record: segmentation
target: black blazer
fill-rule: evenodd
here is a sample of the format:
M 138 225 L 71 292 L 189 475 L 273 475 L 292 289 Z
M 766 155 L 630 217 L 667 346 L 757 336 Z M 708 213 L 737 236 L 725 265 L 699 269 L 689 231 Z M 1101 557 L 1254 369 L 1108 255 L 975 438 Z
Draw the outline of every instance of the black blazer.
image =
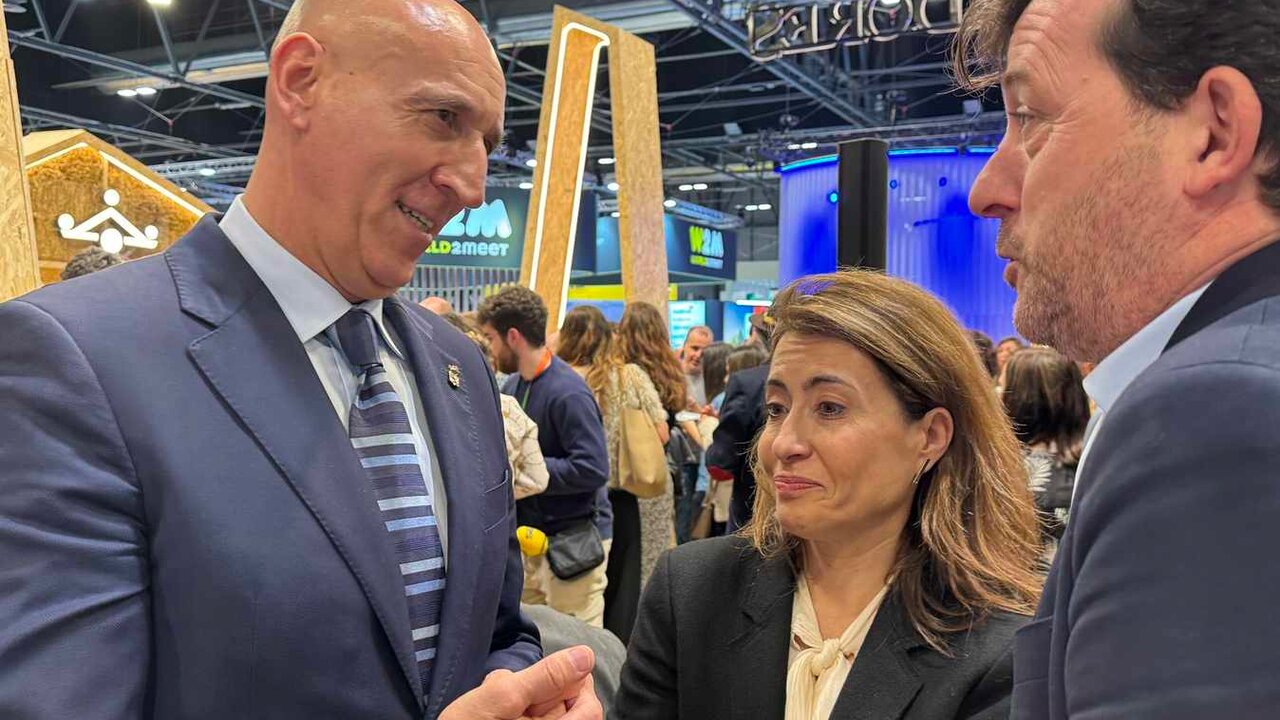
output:
M 614 715 L 622 720 L 762 720 L 783 718 L 789 642 L 795 578 L 786 558 L 765 559 L 739 537 L 723 537 L 682 545 L 663 557 L 647 586 L 623 671 Z M 912 627 L 892 592 L 874 620 L 831 716 L 832 720 L 949 720 L 953 718 L 1007 718 L 1012 678 L 1012 638 L 1026 618 L 998 613 L 968 633 L 953 639 L 954 658 L 946 658 L 926 645 Z
M 1013 716 L 1024 720 L 1064 720 L 1069 717 L 1183 720 L 1214 718 L 1241 720 L 1280 718 L 1280 563 L 1275 562 L 1280 540 L 1280 242 L 1248 256 L 1219 276 L 1187 315 L 1157 361 L 1136 378 L 1106 412 L 1078 476 L 1074 506 L 1035 620 L 1017 635 Z

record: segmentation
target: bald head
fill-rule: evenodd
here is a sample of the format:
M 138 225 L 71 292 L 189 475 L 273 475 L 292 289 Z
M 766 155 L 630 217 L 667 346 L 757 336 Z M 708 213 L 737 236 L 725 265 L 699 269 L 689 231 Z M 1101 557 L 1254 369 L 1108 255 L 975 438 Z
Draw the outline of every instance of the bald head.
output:
M 273 48 L 266 93 L 267 115 L 260 155 L 244 200 L 252 215 L 272 236 L 351 301 L 389 296 L 410 279 L 416 263 L 451 217 L 483 202 L 488 156 L 502 140 L 505 79 L 485 32 L 468 12 L 452 0 L 298 0 L 291 7 Z
M 273 52 L 291 35 L 301 33 L 327 35 L 328 40 L 350 39 L 357 42 L 370 41 L 367 31 L 389 32 L 414 36 L 425 30 L 477 37 L 488 41 L 485 32 L 473 16 L 454 0 L 362 0 L 355 2 L 348 0 L 294 0 L 277 33 L 273 46 Z

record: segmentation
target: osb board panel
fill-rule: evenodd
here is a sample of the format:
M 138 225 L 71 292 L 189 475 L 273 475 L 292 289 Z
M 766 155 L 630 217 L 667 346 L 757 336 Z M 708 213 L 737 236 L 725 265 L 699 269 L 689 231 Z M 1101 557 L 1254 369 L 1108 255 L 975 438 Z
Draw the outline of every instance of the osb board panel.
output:
M 9 52 L 4 14 L 0 12 L 0 302 L 33 290 L 40 285 L 40 281 L 29 208 L 29 198 L 24 178 L 20 120 L 15 78 Z
M 84 146 L 32 167 L 28 172 L 37 247 L 40 261 L 65 262 L 89 244 L 83 241 L 63 239 L 56 221 L 64 213 L 71 215 L 77 223 L 87 220 L 105 208 L 103 196 L 106 189 L 115 189 L 121 196 L 116 209 L 140 229 L 151 224 L 159 231 L 157 248 L 153 250 L 126 246 L 120 255 L 133 259 L 164 250 L 194 226 L 199 217 L 106 160 L 96 147 Z
M 627 300 L 652 302 L 665 313 L 668 284 L 667 258 L 665 253 L 664 194 L 659 131 L 655 52 L 652 45 L 631 34 L 618 32 L 610 49 L 610 81 L 612 100 L 615 165 L 619 186 L 619 236 L 623 283 Z
M 648 300 L 665 309 L 668 282 L 664 237 L 663 201 L 654 50 L 649 43 L 612 26 L 559 6 L 555 7 L 538 140 L 538 160 L 522 267 L 522 283 L 530 286 L 546 300 L 551 311 L 550 328 L 557 329 L 567 290 L 567 263 L 573 247 L 567 231 L 575 214 L 572 203 L 579 190 L 578 178 L 585 159 L 581 143 L 581 112 L 593 101 L 588 90 L 595 66 L 586 33 L 571 35 L 565 46 L 565 61 L 560 63 L 560 37 L 566 25 L 576 23 L 608 35 L 616 170 L 621 189 L 619 196 L 620 225 L 619 236 L 624 281 L 628 300 Z M 547 159 L 549 129 L 566 117 L 578 118 L 571 128 L 562 123 L 556 126 L 555 159 Z M 545 218 L 541 246 L 534 241 L 539 213 Z M 548 185 L 545 207 L 538 202 L 544 178 Z M 559 80 L 559 102 L 553 119 L 552 108 Z M 563 78 L 556 77 L 563 66 Z M 544 172 L 551 161 L 551 172 Z

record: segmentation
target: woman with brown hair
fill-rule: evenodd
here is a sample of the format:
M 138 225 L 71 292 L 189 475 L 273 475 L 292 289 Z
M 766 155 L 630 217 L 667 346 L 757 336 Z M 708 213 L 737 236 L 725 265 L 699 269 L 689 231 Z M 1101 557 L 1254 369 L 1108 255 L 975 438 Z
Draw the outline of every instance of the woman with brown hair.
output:
M 633 302 L 628 304 L 618 325 L 617 332 L 619 350 L 623 360 L 639 366 L 651 380 L 657 391 L 671 428 L 676 428 L 675 414 L 686 409 L 687 393 L 685 376 L 672 350 L 665 319 L 658 308 L 646 302 Z M 646 584 L 662 553 L 674 545 L 675 531 L 673 489 L 670 485 L 663 496 L 638 500 L 641 522 L 641 585 Z
M 1013 424 L 1015 435 L 1023 444 L 1030 486 L 1042 519 L 1042 526 L 1050 560 L 1065 529 L 1072 496 L 1076 469 L 1083 451 L 1085 432 L 1090 418 L 1089 401 L 1083 386 L 1083 375 L 1076 364 L 1055 350 L 1047 347 L 1031 347 L 1017 352 L 1010 357 L 1005 369 L 1004 406 Z
M 606 568 L 608 582 L 605 592 L 604 626 L 626 643 L 635 621 L 641 587 L 642 530 L 637 497 L 619 486 L 619 458 L 622 445 L 622 417 L 624 409 L 630 408 L 643 411 L 653 423 L 661 441 L 665 444 L 669 437 L 666 413 L 650 379 L 638 365 L 624 362 L 615 345 L 612 328 L 602 312 L 594 306 L 580 306 L 567 313 L 559 333 L 557 355 L 584 378 L 599 404 L 607 439 L 609 475 L 608 492 L 614 515 L 614 535 Z
M 756 446 L 758 488 L 754 518 L 740 535 L 681 546 L 664 557 L 644 594 L 617 700 L 619 718 L 783 718 L 787 720 L 1005 718 L 1010 710 L 1012 636 L 1034 609 L 1040 589 L 1036 517 L 1016 440 L 967 336 L 941 302 L 910 283 L 865 271 L 849 271 L 798 280 L 778 295 L 770 312 L 777 319 L 766 399 L 767 422 Z

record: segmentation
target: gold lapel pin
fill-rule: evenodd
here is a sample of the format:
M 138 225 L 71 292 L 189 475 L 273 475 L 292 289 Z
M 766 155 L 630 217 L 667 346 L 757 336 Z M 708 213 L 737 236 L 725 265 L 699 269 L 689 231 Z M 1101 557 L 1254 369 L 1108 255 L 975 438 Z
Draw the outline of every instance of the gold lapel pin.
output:
M 461 382 L 461 371 L 459 366 L 455 364 L 450 364 L 447 368 L 447 379 L 450 386 L 455 389 L 459 389 Z

